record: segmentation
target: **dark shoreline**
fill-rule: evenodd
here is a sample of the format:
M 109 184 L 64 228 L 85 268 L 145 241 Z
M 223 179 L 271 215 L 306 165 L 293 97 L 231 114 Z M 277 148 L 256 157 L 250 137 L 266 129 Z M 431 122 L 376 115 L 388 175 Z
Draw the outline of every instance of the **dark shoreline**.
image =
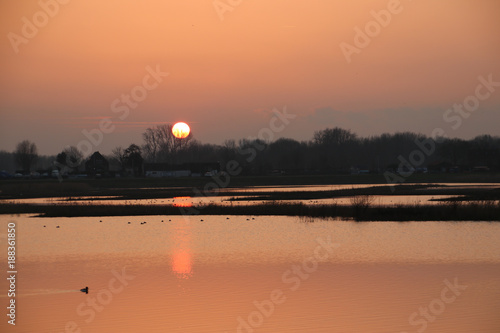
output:
M 98 216 L 181 215 L 241 215 L 254 216 L 277 215 L 296 216 L 310 218 L 350 219 L 356 221 L 486 221 L 491 222 L 500 220 L 500 201 L 460 202 L 448 202 L 435 205 L 417 205 L 373 206 L 364 204 L 340 205 L 309 205 L 301 203 L 272 202 L 252 205 L 227 206 L 212 204 L 204 206 L 180 207 L 169 205 L 108 205 L 74 204 L 43 205 L 27 204 L 0 204 L 0 210 L 4 214 L 36 214 L 41 217 L 69 217 Z

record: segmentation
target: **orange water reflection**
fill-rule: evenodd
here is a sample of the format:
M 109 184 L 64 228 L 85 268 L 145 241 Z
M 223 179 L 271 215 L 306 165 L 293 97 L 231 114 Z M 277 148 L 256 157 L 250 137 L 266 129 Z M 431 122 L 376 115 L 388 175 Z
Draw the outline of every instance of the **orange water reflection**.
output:
M 174 197 L 173 200 L 173 206 L 176 207 L 191 207 L 192 205 L 192 198 L 189 196 L 184 196 L 182 197 Z
M 173 232 L 171 233 L 172 241 L 172 250 L 171 261 L 172 269 L 176 276 L 182 279 L 189 279 L 192 275 L 192 258 L 191 241 L 192 235 L 190 221 L 184 217 L 177 217 L 173 222 Z
M 171 333 L 240 332 L 271 333 L 286 332 L 341 333 L 349 332 L 370 333 L 416 332 L 423 327 L 420 309 L 430 309 L 427 332 L 452 333 L 499 332 L 498 299 L 500 292 L 500 223 L 447 223 L 437 222 L 391 223 L 360 223 L 324 220 L 306 223 L 295 217 L 273 216 L 251 218 L 243 216 L 169 216 L 50 218 L 0 215 L 0 239 L 6 239 L 7 221 L 16 220 L 16 232 L 19 236 L 18 259 L 21 264 L 18 276 L 18 320 L 14 331 L 6 320 L 0 321 L 0 332 L 35 332 L 40 333 L 81 332 L 104 333 L 167 332 Z M 314 255 L 317 239 L 329 236 L 340 245 L 310 273 L 305 271 L 304 260 Z M 441 296 L 445 279 L 452 281 L 468 286 L 441 314 L 434 316 L 431 308 Z M 287 300 L 274 306 L 272 315 L 263 316 L 260 327 L 238 329 L 243 319 L 247 324 L 260 311 L 267 311 L 271 293 L 280 289 Z M 123 272 L 133 277 L 108 300 L 103 290 L 110 290 L 110 280 L 119 285 L 112 271 Z M 69 322 L 77 323 L 75 331 L 64 329 Z M 8 280 L 0 281 L 0 290 L 8 290 Z M 91 291 L 87 296 L 78 289 L 88 285 Z M 7 261 L 7 251 L 0 251 L 0 260 Z M 5 292 L 0 298 L 0 305 L 7 306 Z M 410 316 L 417 312 L 418 316 L 410 323 Z

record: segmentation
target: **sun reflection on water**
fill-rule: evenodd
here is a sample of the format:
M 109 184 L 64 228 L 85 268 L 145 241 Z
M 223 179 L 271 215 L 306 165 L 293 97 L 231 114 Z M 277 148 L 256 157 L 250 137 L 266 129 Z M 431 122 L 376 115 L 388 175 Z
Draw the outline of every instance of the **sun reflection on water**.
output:
M 191 239 L 192 235 L 190 221 L 182 216 L 173 220 L 174 226 L 172 235 L 173 239 L 173 245 L 171 261 L 173 271 L 179 279 L 189 279 L 192 275 L 192 262 Z
M 189 196 L 185 196 L 181 197 L 174 197 L 173 200 L 173 206 L 176 207 L 192 207 L 192 198 Z

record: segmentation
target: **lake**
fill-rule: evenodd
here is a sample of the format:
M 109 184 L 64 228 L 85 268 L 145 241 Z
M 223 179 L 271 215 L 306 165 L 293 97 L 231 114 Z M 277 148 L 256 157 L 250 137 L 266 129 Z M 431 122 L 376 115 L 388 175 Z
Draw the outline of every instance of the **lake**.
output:
M 116 205 L 162 205 L 187 206 L 197 206 L 210 204 L 225 205 L 257 205 L 268 201 L 261 198 L 253 198 L 257 193 L 270 195 L 283 192 L 293 192 L 298 191 L 302 192 L 348 190 L 355 189 L 389 187 L 389 184 L 349 184 L 347 185 L 320 185 L 290 186 L 256 186 L 240 188 L 223 188 L 228 193 L 234 192 L 235 196 L 221 195 L 214 193 L 198 192 L 198 195 L 187 196 L 158 198 L 136 199 L 125 199 L 115 196 L 60 197 L 4 199 L 0 200 L 3 203 L 44 204 L 56 205 L 67 204 Z M 447 183 L 436 183 L 425 190 L 437 193 L 431 195 L 419 194 L 418 188 L 413 195 L 397 195 L 397 191 L 391 195 L 370 195 L 371 206 L 416 205 L 438 205 L 443 203 L 439 200 L 461 197 L 453 194 L 454 190 L 474 189 L 491 190 L 500 188 L 500 183 L 463 183 L 459 184 Z M 290 202 L 302 202 L 308 205 L 352 205 L 350 196 L 336 196 L 335 197 L 307 200 L 286 200 Z M 422 185 L 408 182 L 406 186 Z M 147 191 L 147 188 L 141 188 L 137 191 Z M 439 194 L 444 190 L 451 194 Z M 162 188 L 169 190 L 175 190 L 175 188 Z
M 16 223 L 17 252 L 16 301 L 16 325 L 14 331 L 5 316 L 0 325 L 0 331 L 25 332 L 223 332 L 398 332 L 500 332 L 500 224 L 477 222 L 368 222 L 364 223 L 279 216 L 146 216 L 122 217 L 36 218 L 0 215 L 2 246 L 2 262 L 6 262 L 7 223 Z M 2 279 L 0 301 L 7 307 L 8 280 Z M 89 295 L 78 290 L 87 286 Z

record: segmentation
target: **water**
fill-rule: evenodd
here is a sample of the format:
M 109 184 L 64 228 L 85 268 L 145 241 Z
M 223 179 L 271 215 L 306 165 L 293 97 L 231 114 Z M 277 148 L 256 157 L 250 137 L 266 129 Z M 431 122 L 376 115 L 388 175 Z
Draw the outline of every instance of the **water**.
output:
M 309 192 L 314 191 L 326 191 L 388 186 L 381 184 L 376 185 L 366 184 L 350 184 L 348 185 L 330 185 L 286 186 L 273 187 L 265 186 L 260 186 L 241 188 L 229 188 L 224 190 L 229 192 L 233 191 L 246 194 L 242 195 L 250 199 L 241 201 L 232 201 L 238 196 L 229 196 L 209 195 L 209 193 L 205 193 L 201 196 L 189 196 L 170 198 L 136 199 L 116 199 L 119 197 L 108 196 L 94 197 L 90 196 L 84 197 L 72 197 L 70 201 L 66 198 L 51 197 L 49 198 L 33 198 L 9 200 L 0 200 L 0 202 L 11 203 L 40 204 L 51 204 L 55 205 L 66 204 L 118 205 L 156 205 L 195 206 L 211 204 L 230 205 L 244 205 L 261 204 L 264 200 L 251 200 L 251 197 L 257 192 L 266 192 L 271 193 L 301 191 Z M 427 205 L 442 204 L 438 199 L 444 199 L 458 197 L 457 195 L 453 195 L 453 190 L 466 189 L 476 189 L 480 188 L 486 190 L 500 188 L 500 184 L 496 183 L 487 184 L 483 183 L 473 183 L 457 184 L 444 183 L 433 185 L 446 186 L 446 190 L 451 193 L 448 195 L 439 194 L 433 195 L 371 195 L 371 205 L 415 205 L 413 204 Z M 340 197 L 338 198 L 331 198 L 308 200 L 301 201 L 309 205 L 320 204 L 328 204 L 351 205 L 351 197 Z M 442 187 L 435 187 L 436 191 L 443 191 Z M 302 200 L 290 200 L 287 202 L 299 202 Z M 407 183 L 406 185 L 419 185 L 417 184 Z
M 17 240 L 17 323 L 15 330 L 2 319 L 0 331 L 5 332 L 110 332 L 358 332 L 496 332 L 500 331 L 499 301 L 500 287 L 500 224 L 476 222 L 394 222 L 364 223 L 319 220 L 311 221 L 294 217 L 256 216 L 145 216 L 126 217 L 36 218 L 0 215 L 1 240 L 5 245 L 7 222 L 15 220 Z M 7 281 L 2 279 L 0 301 L 6 305 Z M 6 263 L 6 249 L 0 252 L 2 262 Z M 89 295 L 77 291 L 89 285 Z

